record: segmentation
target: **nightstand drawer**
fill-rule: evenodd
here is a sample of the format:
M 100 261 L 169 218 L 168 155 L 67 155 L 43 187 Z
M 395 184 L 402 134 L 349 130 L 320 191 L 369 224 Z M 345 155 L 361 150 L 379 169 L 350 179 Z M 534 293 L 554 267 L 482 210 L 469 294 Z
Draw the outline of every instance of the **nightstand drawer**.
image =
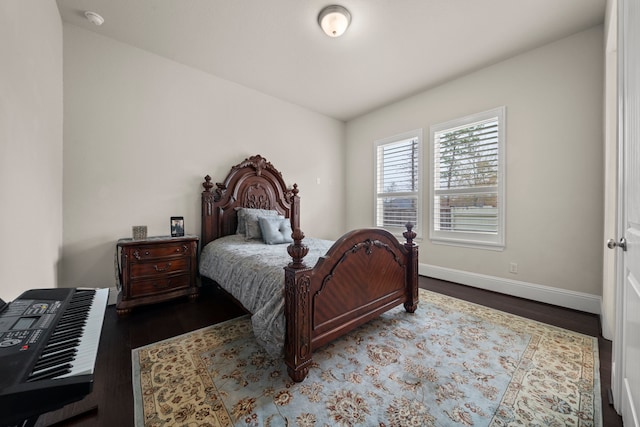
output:
M 130 288 L 130 297 L 137 297 L 157 294 L 161 292 L 170 291 L 183 288 L 188 288 L 190 285 L 190 276 L 186 274 L 182 275 L 169 277 L 165 276 L 147 280 L 137 280 L 132 282 Z
M 184 257 L 180 258 L 163 260 L 158 260 L 154 262 L 134 263 L 131 266 L 131 273 L 134 278 L 146 276 L 152 276 L 162 274 L 162 275 L 170 273 L 183 272 L 189 272 L 189 259 Z
M 186 243 L 178 243 L 161 246 L 135 248 L 132 252 L 133 258 L 137 260 L 145 260 L 161 258 L 166 258 L 174 256 L 186 255 L 190 255 L 190 245 Z

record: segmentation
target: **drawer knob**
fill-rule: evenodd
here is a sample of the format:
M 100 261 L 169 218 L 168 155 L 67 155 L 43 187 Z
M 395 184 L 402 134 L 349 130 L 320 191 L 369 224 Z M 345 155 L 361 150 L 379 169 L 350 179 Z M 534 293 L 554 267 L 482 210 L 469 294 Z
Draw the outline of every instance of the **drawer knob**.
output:
M 163 272 L 168 270 L 171 266 L 171 262 L 167 262 L 169 263 L 166 263 L 165 267 L 159 267 L 158 265 L 154 265 L 154 269 L 158 272 Z

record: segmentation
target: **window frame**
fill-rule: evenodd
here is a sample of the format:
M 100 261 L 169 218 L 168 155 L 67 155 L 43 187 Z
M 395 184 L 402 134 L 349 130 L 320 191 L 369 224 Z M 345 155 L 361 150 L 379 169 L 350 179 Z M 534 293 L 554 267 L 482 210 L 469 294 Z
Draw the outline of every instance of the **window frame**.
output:
M 378 175 L 379 165 L 378 150 L 380 146 L 389 145 L 412 139 L 417 139 L 417 164 L 418 172 L 417 183 L 416 220 L 413 230 L 417 235 L 416 239 L 422 239 L 423 209 L 423 199 L 424 177 L 423 173 L 424 167 L 423 144 L 423 129 L 421 128 L 405 132 L 385 138 L 374 141 L 373 152 L 374 161 L 373 164 L 374 171 L 373 172 L 373 191 L 374 195 L 373 199 L 373 222 L 374 226 L 385 229 L 398 237 L 402 237 L 402 233 L 406 231 L 405 227 L 388 227 L 378 225 L 378 219 L 380 215 L 378 211 L 378 199 L 395 193 L 386 193 L 378 191 Z M 397 193 L 400 195 L 408 193 Z
M 429 151 L 429 164 L 432 169 L 429 175 L 429 206 L 428 210 L 429 220 L 429 238 L 432 243 L 477 248 L 500 251 L 504 250 L 505 246 L 506 214 L 506 202 L 505 198 L 506 178 L 506 107 L 502 106 L 493 109 L 444 122 L 430 126 Z M 495 117 L 498 122 L 498 165 L 496 190 L 498 211 L 497 216 L 497 234 L 486 233 L 435 230 L 435 202 L 437 191 L 435 187 L 436 181 L 435 173 L 440 169 L 435 164 L 436 134 L 449 130 L 453 130 L 463 127 L 469 127 L 475 124 Z

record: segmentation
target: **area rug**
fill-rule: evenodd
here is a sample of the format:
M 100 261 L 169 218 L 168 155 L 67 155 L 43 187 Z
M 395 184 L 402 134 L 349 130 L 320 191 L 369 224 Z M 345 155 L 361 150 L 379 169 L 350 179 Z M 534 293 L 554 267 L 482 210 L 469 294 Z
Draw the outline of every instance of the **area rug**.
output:
M 504 426 L 602 426 L 597 338 L 580 334 L 421 289 L 419 307 L 415 314 L 408 314 L 400 306 L 315 352 L 313 364 L 306 379 L 300 383 L 291 382 L 282 359 L 271 360 L 253 338 L 250 319 L 245 316 L 133 350 L 132 360 L 136 426 Z

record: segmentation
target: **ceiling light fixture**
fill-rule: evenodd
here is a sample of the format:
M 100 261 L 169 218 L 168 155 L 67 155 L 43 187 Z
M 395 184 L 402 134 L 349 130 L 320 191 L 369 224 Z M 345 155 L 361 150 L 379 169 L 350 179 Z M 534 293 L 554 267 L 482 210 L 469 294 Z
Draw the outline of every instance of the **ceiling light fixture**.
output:
M 101 26 L 104 22 L 104 18 L 98 14 L 94 12 L 90 11 L 86 11 L 84 14 L 87 19 L 93 24 L 97 26 Z
M 338 5 L 330 5 L 321 10 L 318 16 L 318 23 L 326 34 L 331 37 L 339 37 L 345 32 L 349 25 L 351 20 L 351 15 L 347 9 Z

